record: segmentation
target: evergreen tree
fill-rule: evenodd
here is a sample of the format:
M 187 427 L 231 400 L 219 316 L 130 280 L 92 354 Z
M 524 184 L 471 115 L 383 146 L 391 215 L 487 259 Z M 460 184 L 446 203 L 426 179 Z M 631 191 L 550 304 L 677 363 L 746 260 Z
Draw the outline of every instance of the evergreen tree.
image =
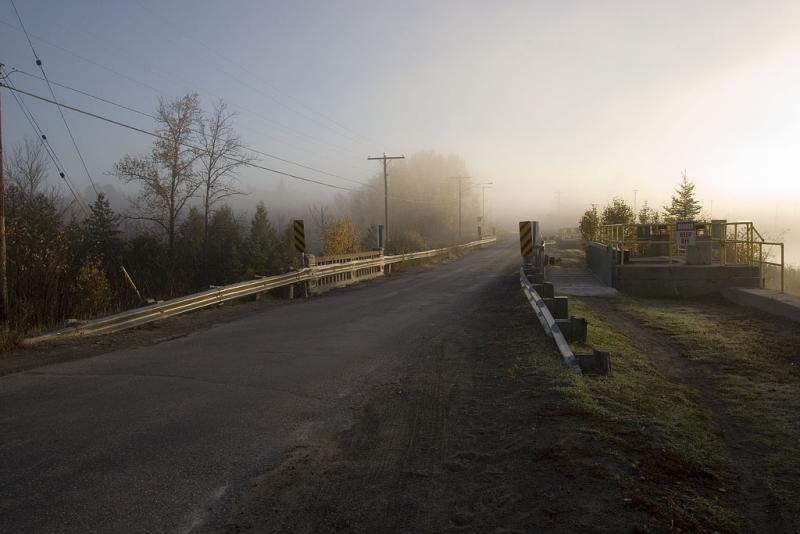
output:
M 209 226 L 208 255 L 208 270 L 210 283 L 219 285 L 232 283 L 240 280 L 242 275 L 242 241 L 240 227 L 230 206 L 223 206 L 213 213 Z
M 185 219 L 179 227 L 176 248 L 178 262 L 177 266 L 180 276 L 176 282 L 180 291 L 189 291 L 196 290 L 208 285 L 208 281 L 205 279 L 203 250 L 204 246 L 204 215 L 195 207 L 191 207 Z
M 277 272 L 280 262 L 278 256 L 279 241 L 276 232 L 269 219 L 268 214 L 263 202 L 259 202 L 251 223 L 250 233 L 246 242 L 247 258 L 247 270 L 249 275 L 258 274 L 265 275 Z
M 103 193 L 100 193 L 95 201 L 90 207 L 91 213 L 85 221 L 86 229 L 86 236 L 85 253 L 87 257 L 103 260 L 107 268 L 109 263 L 115 262 L 122 256 L 124 244 L 119 227 L 120 216 L 113 211 Z
M 138 286 L 143 296 L 158 299 L 169 297 L 169 279 L 165 275 L 165 268 L 168 262 L 167 250 L 159 236 L 151 233 L 143 233 L 134 237 L 129 241 L 124 261 L 126 267 Z
M 695 184 L 689 180 L 686 171 L 683 171 L 681 182 L 676 190 L 676 194 L 672 197 L 670 205 L 664 207 L 666 221 L 692 221 L 696 219 L 702 210 L 701 204 L 695 199 L 694 194 Z

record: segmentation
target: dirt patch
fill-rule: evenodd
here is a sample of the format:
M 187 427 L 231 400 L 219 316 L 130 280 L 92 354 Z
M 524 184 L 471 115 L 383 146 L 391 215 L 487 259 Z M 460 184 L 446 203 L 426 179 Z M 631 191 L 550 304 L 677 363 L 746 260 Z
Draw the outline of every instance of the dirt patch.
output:
M 800 345 L 800 340 L 791 341 L 795 326 L 771 319 L 762 320 L 743 309 L 732 307 L 715 299 L 661 303 L 657 301 L 620 297 L 615 299 L 581 298 L 589 307 L 629 337 L 641 352 L 647 356 L 666 377 L 691 387 L 698 404 L 711 413 L 714 433 L 724 444 L 734 474 L 733 483 L 721 488 L 727 493 L 721 498 L 730 509 L 738 510 L 746 529 L 753 532 L 797 532 L 800 528 L 800 516 L 796 496 L 800 486 L 800 475 L 792 465 L 784 463 L 777 474 L 769 460 L 776 444 L 759 439 L 759 430 L 739 413 L 748 400 L 745 395 L 733 395 L 725 380 L 747 381 L 750 374 L 754 390 L 758 382 L 737 357 L 722 344 L 705 346 L 690 336 L 691 329 L 681 330 L 678 322 L 672 323 L 664 316 L 671 308 L 691 323 L 708 316 L 718 325 L 707 325 L 706 338 L 724 330 L 724 324 L 741 321 L 737 329 L 751 343 L 772 343 L 771 335 L 782 329 L 790 345 Z M 792 350 L 786 356 L 788 363 L 785 370 L 776 372 L 775 380 L 785 385 L 793 371 Z M 763 410 L 758 416 L 767 419 L 776 415 Z M 797 447 L 784 437 L 783 447 Z M 658 315 L 648 316 L 650 307 L 659 310 Z M 796 383 L 795 392 L 800 393 Z
M 472 313 L 453 318 L 452 324 L 418 350 L 398 380 L 369 390 L 352 427 L 319 446 L 293 450 L 273 469 L 252 481 L 251 487 L 233 507 L 220 532 L 389 532 L 539 532 L 713 531 L 726 529 L 681 507 L 686 496 L 719 484 L 708 475 L 653 443 L 648 428 L 597 416 L 574 403 L 560 388 L 561 377 L 571 377 L 549 339 L 543 336 L 527 303 L 521 295 L 516 277 L 510 276 Z

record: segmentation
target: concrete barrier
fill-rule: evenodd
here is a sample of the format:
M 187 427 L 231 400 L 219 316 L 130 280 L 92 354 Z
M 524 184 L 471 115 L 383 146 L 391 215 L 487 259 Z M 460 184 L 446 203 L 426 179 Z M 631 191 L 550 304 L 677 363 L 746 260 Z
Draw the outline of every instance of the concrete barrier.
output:
M 609 287 L 614 287 L 614 280 L 615 268 L 618 256 L 612 247 L 596 242 L 589 242 L 587 245 L 586 256 L 588 268 L 592 271 L 599 280 Z
M 720 293 L 731 287 L 760 288 L 759 267 L 746 265 L 684 265 L 680 264 L 648 265 L 633 265 L 615 266 L 615 288 L 627 294 L 649 297 L 690 297 Z
M 755 288 L 727 288 L 722 293 L 723 297 L 730 301 L 742 306 L 746 306 L 756 308 L 768 313 L 786 318 L 796 322 L 800 323 L 800 298 L 790 295 L 780 293 L 774 290 Z

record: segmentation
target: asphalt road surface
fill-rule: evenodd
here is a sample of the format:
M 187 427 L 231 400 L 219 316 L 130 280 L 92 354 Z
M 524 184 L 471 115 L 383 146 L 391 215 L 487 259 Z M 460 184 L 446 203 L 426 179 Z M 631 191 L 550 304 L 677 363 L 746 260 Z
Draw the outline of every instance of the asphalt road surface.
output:
M 307 301 L 300 301 L 153 346 L 118 351 L 0 377 L 0 532 L 187 532 L 207 528 L 248 490 L 248 481 L 278 463 L 287 452 L 325 438 L 347 427 L 363 400 L 365 388 L 392 378 L 415 347 L 460 318 L 503 279 L 508 280 L 519 263 L 513 241 L 484 249 L 447 264 L 366 283 Z

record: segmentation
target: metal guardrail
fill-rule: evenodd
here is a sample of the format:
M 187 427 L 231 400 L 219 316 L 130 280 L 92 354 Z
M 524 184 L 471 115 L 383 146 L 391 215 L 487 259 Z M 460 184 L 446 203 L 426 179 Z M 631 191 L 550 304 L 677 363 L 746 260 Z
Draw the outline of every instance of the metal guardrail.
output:
M 553 316 L 543 300 L 533 287 L 526 275 L 523 266 L 520 269 L 520 281 L 522 289 L 531 306 L 536 314 L 546 334 L 554 340 L 565 362 L 573 373 L 580 376 L 582 372 L 577 360 Z
M 336 261 L 328 262 L 325 257 L 318 258 L 319 264 L 284 274 L 259 278 L 255 280 L 232 284 L 138 308 L 81 323 L 76 326 L 64 328 L 40 336 L 24 339 L 21 345 L 29 346 L 44 342 L 71 337 L 97 335 L 111 333 L 200 309 L 297 283 L 322 281 L 348 273 L 352 275 L 360 271 L 378 269 L 382 272 L 385 266 L 401 262 L 434 257 L 451 251 L 491 244 L 496 241 L 495 236 L 452 247 L 404 254 L 385 256 L 372 253 L 364 253 L 353 255 L 368 258 L 344 262 L 340 261 L 343 257 L 337 257 Z

